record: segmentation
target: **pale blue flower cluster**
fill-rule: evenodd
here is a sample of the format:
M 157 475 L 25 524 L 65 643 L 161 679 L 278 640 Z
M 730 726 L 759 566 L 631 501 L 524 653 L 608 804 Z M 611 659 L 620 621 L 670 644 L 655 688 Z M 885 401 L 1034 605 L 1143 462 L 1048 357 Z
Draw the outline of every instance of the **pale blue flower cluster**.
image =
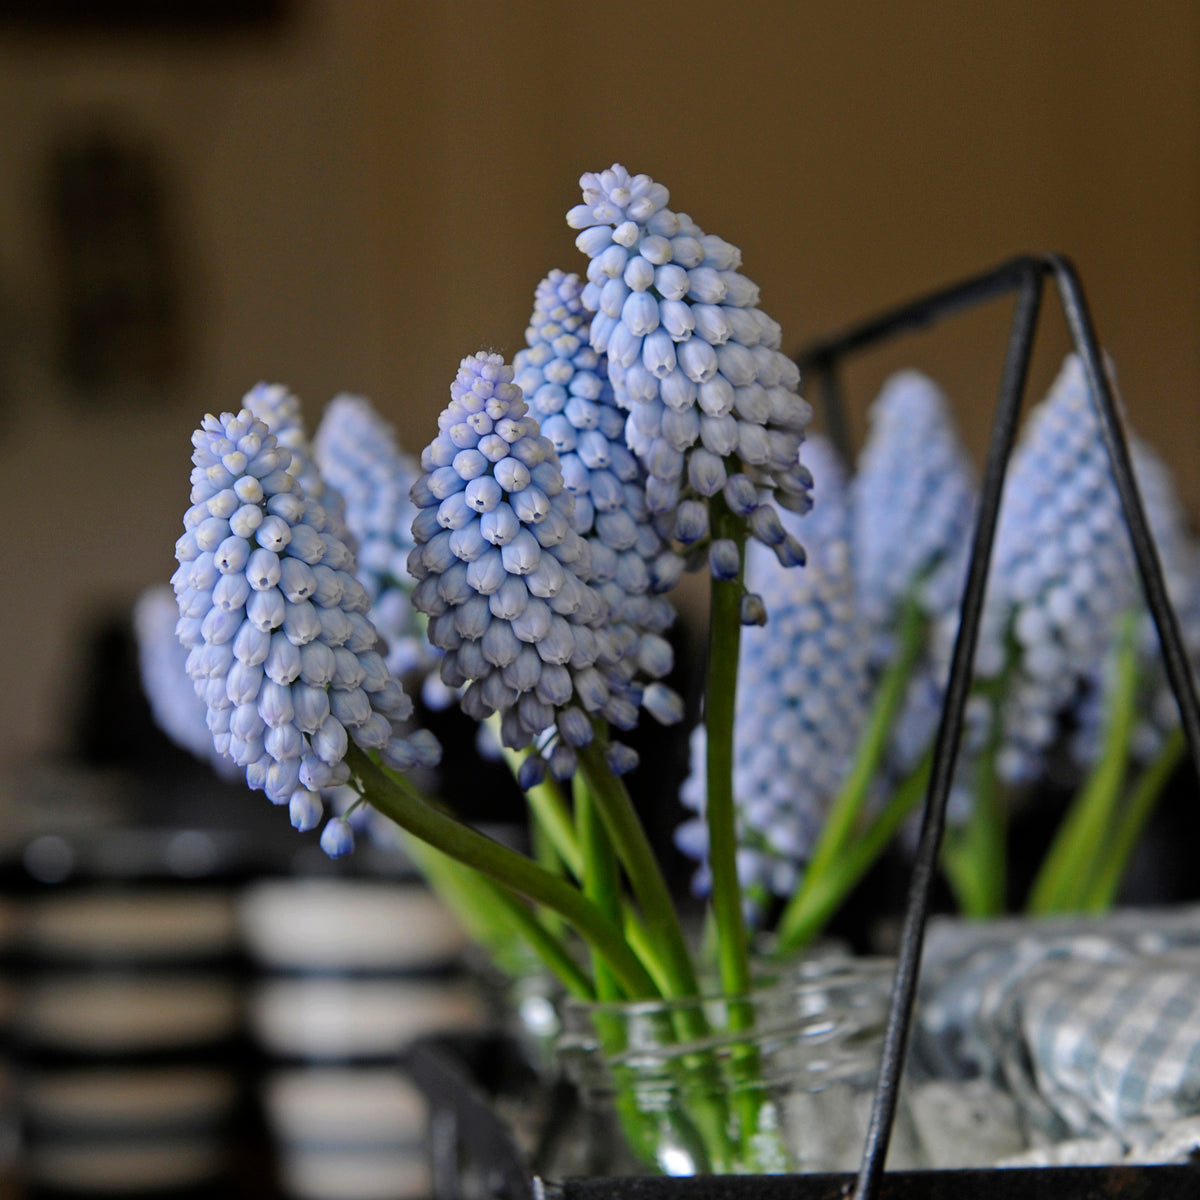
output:
M 1058 736 L 1062 716 L 1072 709 L 1082 690 L 1092 686 L 1113 642 L 1117 618 L 1137 603 L 1138 585 L 1117 491 L 1081 361 L 1069 355 L 1046 398 L 1031 411 L 1010 465 L 1000 511 L 977 664 L 980 675 L 994 678 L 1007 669 L 1002 702 L 1002 743 L 997 758 L 997 773 L 1007 782 L 1028 782 L 1040 773 L 1045 753 Z
M 913 369 L 891 375 L 869 410 L 869 429 L 857 461 L 853 489 L 853 547 L 856 584 L 863 613 L 876 630 L 888 631 L 906 597 L 915 590 L 918 603 L 929 616 L 939 616 L 958 603 L 970 533 L 974 525 L 977 489 L 972 468 L 951 417 L 945 395 L 931 379 Z
M 240 772 L 231 760 L 217 752 L 207 722 L 207 709 L 204 701 L 197 693 L 186 673 L 187 651 L 175 635 L 180 612 L 172 588 L 164 584 L 148 586 L 135 601 L 132 616 L 133 633 L 137 647 L 140 680 L 154 720 L 174 743 L 210 765 L 224 779 L 236 778 Z
M 977 484 L 943 390 L 923 373 L 904 369 L 888 378 L 868 411 L 869 427 L 858 457 L 852 488 L 852 538 L 855 582 L 860 608 L 870 630 L 872 666 L 877 673 L 885 670 L 894 654 L 897 623 L 905 603 L 915 603 L 928 622 L 948 622 L 958 612 L 977 503 Z M 908 683 L 905 700 L 892 731 L 887 771 L 900 778 L 915 768 L 933 740 L 941 714 L 948 671 L 948 654 L 923 651 Z
M 1184 507 L 1168 467 L 1148 444 L 1134 435 L 1128 438 L 1131 461 L 1151 533 L 1154 537 L 1167 591 L 1177 615 L 1190 661 L 1200 660 L 1200 552 L 1190 532 Z M 1168 732 L 1179 724 L 1178 708 L 1166 676 L 1156 628 L 1139 590 L 1137 594 L 1138 714 L 1130 749 L 1136 759 L 1146 762 L 1158 752 Z M 1090 678 L 1074 713 L 1076 729 L 1071 746 L 1077 760 L 1085 765 L 1096 761 L 1102 748 L 1114 674 L 1114 655 L 1108 654 L 1102 667 Z
M 179 606 L 178 638 L 188 650 L 186 670 L 207 706 L 207 722 L 217 750 L 244 769 L 249 786 L 265 791 L 274 804 L 288 804 L 294 826 L 313 829 L 323 813 L 320 791 L 344 784 L 350 775 L 345 759 L 350 739 L 398 769 L 435 762 L 440 752 L 435 741 L 423 731 L 405 737 L 401 727 L 411 714 L 411 702 L 386 669 L 378 633 L 367 617 L 370 597 L 354 575 L 354 556 L 330 524 L 324 506 L 306 496 L 292 470 L 293 456 L 247 407 L 236 415 L 208 416 L 193 436 L 191 503 L 176 550 L 179 566 L 172 580 Z M 337 829 L 328 838 L 334 849 L 344 848 Z
M 675 620 L 674 606 L 659 592 L 675 584 L 682 572 L 682 560 L 665 544 L 654 526 L 645 498 L 645 471 L 624 444 L 625 415 L 616 407 L 604 357 L 587 343 L 590 316 L 580 300 L 583 284 L 578 276 L 555 270 L 538 285 L 525 348 L 514 359 L 515 380 L 558 457 L 566 490 L 575 498 L 571 527 L 588 541 L 591 552 L 590 582 L 607 604 L 610 633 L 620 644 L 621 662 L 630 681 L 636 672 L 654 681 L 664 678 L 674 665 L 671 644 L 662 636 Z M 674 721 L 682 715 L 682 701 L 662 685 L 651 683 L 644 692 L 644 703 L 663 720 Z
M 869 639 L 856 602 L 850 539 L 850 507 L 844 469 L 829 443 L 815 437 L 807 448 L 817 502 L 803 523 L 810 557 L 803 570 L 784 569 L 761 545 L 748 547 L 747 581 L 763 598 L 771 618 L 764 628 L 747 628 L 742 634 L 736 714 L 734 788 L 738 819 L 738 876 L 748 896 L 791 896 L 817 838 L 830 803 L 844 779 L 863 727 L 869 695 Z M 680 794 L 684 804 L 698 814 L 678 827 L 676 844 L 691 857 L 706 857 L 704 725 L 692 733 L 692 770 Z M 695 881 L 698 888 L 706 887 L 707 875 L 703 866 Z
M 618 728 L 630 728 L 636 722 L 637 702 L 611 668 L 622 657 L 606 623 L 607 605 L 590 584 L 591 548 L 572 527 L 573 504 L 551 442 L 543 436 L 501 356 L 482 352 L 463 360 L 451 389 L 451 402 L 439 417 L 439 434 L 421 454 L 422 474 L 411 493 L 418 512 L 412 530 L 416 546 L 409 558 L 409 571 L 417 581 L 412 603 L 429 618 L 428 637 L 443 653 L 441 675 L 448 686 L 463 689 L 460 704 L 466 715 L 481 721 L 499 711 L 502 743 L 517 750 L 536 743 L 545 756 L 529 755 L 521 783 L 527 787 L 543 762 L 560 778 L 574 772 L 577 750 L 594 739 L 592 718 L 602 716 Z M 632 752 L 616 743 L 608 748 L 611 766 L 626 769 L 633 765 Z
M 413 581 L 408 572 L 407 558 L 414 545 L 410 528 L 416 512 L 409 493 L 420 472 L 417 462 L 400 450 L 391 425 L 377 413 L 367 398 L 341 393 L 327 405 L 313 440 L 313 456 L 324 481 L 344 499 L 345 521 L 357 543 L 357 576 L 366 588 L 371 603 L 370 618 L 387 641 L 386 663 L 394 676 L 426 675 L 436 667 L 437 659 L 425 636 L 425 622 L 410 601 Z
M 648 471 L 646 494 L 649 508 L 682 543 L 696 542 L 709 533 L 710 499 L 722 493 L 731 510 L 745 519 L 753 536 L 771 547 L 786 567 L 803 561 L 803 548 L 782 526 L 775 505 L 803 513 L 809 506 L 811 478 L 798 453 L 812 411 L 798 393 L 799 371 L 780 349 L 780 327 L 758 308 L 758 288 L 739 271 L 741 252 L 723 239 L 704 233 L 687 215 L 671 212 L 667 188 L 616 164 L 607 171 L 582 175 L 583 202 L 567 214 L 568 225 L 580 231 L 575 244 L 590 259 L 581 302 L 595 314 L 588 331 L 592 348 L 605 355 L 617 405 L 627 411 L 626 440 Z M 740 568 L 735 544 L 718 538 L 710 545 L 710 567 L 717 577 L 735 577 Z

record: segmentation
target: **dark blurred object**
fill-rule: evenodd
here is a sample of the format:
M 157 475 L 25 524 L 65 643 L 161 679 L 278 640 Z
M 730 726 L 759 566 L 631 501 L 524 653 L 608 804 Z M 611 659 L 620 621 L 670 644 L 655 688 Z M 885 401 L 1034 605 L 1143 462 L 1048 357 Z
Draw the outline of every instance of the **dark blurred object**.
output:
M 100 124 L 65 134 L 51 152 L 47 201 L 57 283 L 58 356 L 62 374 L 74 387 L 90 396 L 132 388 L 162 390 L 177 377 L 185 356 L 176 233 L 172 228 L 165 164 L 159 150 L 141 137 L 111 125 Z
M 151 32 L 217 32 L 277 24 L 284 16 L 289 6 L 284 0 L 172 0 L 166 3 L 158 0 L 58 0 L 0 0 L 0 24 L 51 32 L 110 31 L 136 33 Z

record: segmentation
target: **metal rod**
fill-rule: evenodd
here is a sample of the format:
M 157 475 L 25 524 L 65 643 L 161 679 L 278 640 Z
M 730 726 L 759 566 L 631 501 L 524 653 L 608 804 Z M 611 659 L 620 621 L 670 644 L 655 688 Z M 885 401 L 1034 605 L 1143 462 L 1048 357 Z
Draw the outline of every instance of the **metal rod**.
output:
M 802 348 L 794 357 L 802 370 L 826 370 L 843 357 L 901 333 L 924 329 L 955 313 L 1017 290 L 1028 271 L 1047 269 L 1044 259 L 1033 256 L 1019 256 L 963 281 L 930 292 L 912 301 L 893 307 L 866 319 L 833 336 L 815 341 Z
M 982 485 L 978 514 L 943 710 L 935 744 L 932 770 L 902 929 L 879 1074 L 863 1158 L 854 1193 L 856 1200 L 874 1200 L 888 1150 L 909 1038 L 925 931 L 945 819 L 945 812 L 961 738 L 962 719 L 969 689 L 1004 478 L 1016 432 L 1040 306 L 1043 273 L 1038 264 L 1028 260 L 1017 273 L 1018 292 Z

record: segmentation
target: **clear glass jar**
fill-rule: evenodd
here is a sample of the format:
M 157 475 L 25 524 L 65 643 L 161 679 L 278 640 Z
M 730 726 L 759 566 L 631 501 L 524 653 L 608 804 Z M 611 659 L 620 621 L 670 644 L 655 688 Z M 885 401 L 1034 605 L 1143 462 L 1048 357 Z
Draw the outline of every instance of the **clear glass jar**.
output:
M 580 1107 L 550 1132 L 535 1170 L 544 1178 L 662 1173 L 674 1175 L 796 1173 L 857 1170 L 861 1158 L 878 1070 L 893 970 L 890 960 L 828 957 L 777 971 L 743 998 L 710 996 L 694 1000 L 608 1004 L 565 1003 L 558 1053 L 565 1074 L 576 1085 Z M 921 1166 L 906 1108 L 902 1100 L 892 1138 L 889 1167 Z

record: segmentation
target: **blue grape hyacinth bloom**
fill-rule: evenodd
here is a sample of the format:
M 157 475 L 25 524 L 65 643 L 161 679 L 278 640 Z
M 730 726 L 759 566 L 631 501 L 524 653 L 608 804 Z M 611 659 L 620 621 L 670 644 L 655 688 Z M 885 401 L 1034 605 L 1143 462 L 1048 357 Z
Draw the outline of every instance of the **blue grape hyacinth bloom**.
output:
M 1139 437 L 1128 437 L 1131 462 L 1147 519 L 1156 547 L 1168 595 L 1176 612 L 1190 661 L 1200 657 L 1200 554 L 1190 532 L 1186 512 L 1169 468 L 1152 448 Z M 1167 734 L 1179 724 L 1178 706 L 1167 679 L 1156 627 L 1137 583 L 1138 716 L 1132 736 L 1130 750 L 1136 761 L 1149 761 L 1161 749 Z M 1114 655 L 1110 654 L 1096 668 L 1074 710 L 1073 754 L 1079 763 L 1089 766 L 1100 757 L 1114 676 Z
M 1137 603 L 1138 589 L 1130 544 L 1098 419 L 1079 357 L 1069 355 L 1046 398 L 1031 411 L 1010 465 L 1001 504 L 977 661 L 979 675 L 995 678 L 1006 668 L 1006 641 L 1012 645 L 1003 698 L 1002 743 L 997 759 L 997 772 L 1006 782 L 1028 782 L 1040 773 L 1045 753 L 1058 736 L 1061 720 L 1095 677 L 1113 642 L 1117 619 Z
M 958 602 L 978 496 L 974 473 L 951 417 L 945 394 L 923 373 L 908 369 L 890 376 L 869 410 L 869 429 L 857 461 L 853 489 L 852 533 L 855 575 L 863 614 L 881 633 L 891 627 L 905 598 L 913 593 L 926 614 L 936 618 Z
M 587 341 L 591 315 L 582 304 L 583 283 L 577 275 L 554 271 L 538 285 L 525 348 L 514 358 L 515 381 L 557 455 L 566 489 L 575 500 L 570 526 L 588 542 L 591 552 L 590 582 L 608 605 L 610 634 L 621 644 L 621 669 L 631 681 L 637 673 L 653 681 L 662 679 L 673 667 L 673 650 L 663 635 L 676 618 L 673 604 L 658 592 L 678 581 L 683 562 L 660 537 L 645 500 L 645 471 L 624 443 L 625 416 L 616 406 L 604 359 Z M 664 685 L 651 683 L 644 693 L 644 704 L 661 719 L 674 720 L 681 714 L 682 702 Z
M 865 720 L 869 695 L 869 640 L 857 607 L 850 543 L 850 509 L 844 468 L 826 440 L 814 437 L 807 449 L 817 501 L 802 523 L 809 559 L 803 570 L 785 569 L 766 548 L 752 542 L 748 548 L 748 582 L 763 599 L 770 617 L 765 627 L 745 629 L 741 643 L 736 714 L 734 789 L 738 826 L 738 872 L 747 895 L 790 897 L 818 837 L 828 806 L 844 779 Z M 681 824 L 675 840 L 684 852 L 702 860 L 706 854 L 704 725 L 692 732 L 692 770 L 681 792 L 682 801 L 698 815 Z M 702 867 L 696 882 L 703 888 L 707 879 Z
M 897 653 L 897 634 L 906 606 L 914 604 L 925 620 L 935 625 L 947 621 L 959 608 L 977 505 L 977 487 L 973 469 L 953 420 L 945 393 L 924 373 L 909 369 L 890 375 L 868 411 L 869 424 L 851 486 L 851 532 L 855 580 L 860 609 L 870 631 L 872 668 L 883 673 Z M 924 650 L 915 664 L 891 738 L 888 770 L 901 777 L 914 769 L 932 742 L 940 718 L 948 670 L 948 656 Z
M 138 597 L 133 607 L 132 622 L 137 649 L 140 680 L 154 720 L 174 743 L 210 765 L 222 779 L 234 779 L 241 773 L 232 760 L 217 751 L 207 723 L 207 709 L 203 698 L 198 695 L 185 669 L 188 653 L 176 636 L 179 608 L 171 587 L 162 584 L 148 587 Z
M 801 513 L 809 507 L 811 478 L 800 460 L 800 445 L 812 411 L 798 393 L 799 369 L 780 349 L 780 326 L 758 308 L 759 289 L 740 271 L 741 251 L 719 237 L 705 234 L 687 215 L 670 211 L 666 187 L 615 164 L 611 169 L 581 176 L 583 202 L 568 211 L 568 225 L 580 231 L 575 244 L 589 259 L 582 303 L 595 314 L 588 331 L 592 347 L 606 356 L 617 405 L 627 411 L 626 441 L 648 469 L 647 501 L 669 532 L 686 540 L 699 523 L 696 512 L 680 512 L 686 502 L 703 512 L 722 491 L 734 512 L 747 519 L 752 535 L 769 544 L 786 566 L 803 561 L 801 544 L 778 523 L 775 504 Z M 711 562 L 720 575 L 730 566 L 719 553 Z
M 367 618 L 370 597 L 355 576 L 353 555 L 328 521 L 324 507 L 307 497 L 292 470 L 293 456 L 248 408 L 237 414 L 208 415 L 193 436 L 192 502 L 175 548 L 179 566 L 172 578 L 180 612 L 176 635 L 188 650 L 186 669 L 207 707 L 207 722 L 217 749 L 244 769 L 249 786 L 265 791 L 272 803 L 289 804 L 293 823 L 302 830 L 316 827 L 323 810 L 320 791 L 346 783 L 350 773 L 345 758 L 350 740 L 399 769 L 437 761 L 439 747 L 426 731 L 405 735 L 402 726 L 413 710 L 409 699 L 386 669 L 379 634 Z
M 499 712 L 501 741 L 514 750 L 536 744 L 545 757 L 529 756 L 521 782 L 527 787 L 541 763 L 561 778 L 573 773 L 576 763 L 575 750 L 592 742 L 594 717 L 602 717 L 618 728 L 629 728 L 636 722 L 637 700 L 616 668 L 623 655 L 607 622 L 607 604 L 590 584 L 591 548 L 572 526 L 573 504 L 551 442 L 542 433 L 502 357 L 480 352 L 463 360 L 451 389 L 451 402 L 439 417 L 439 434 L 421 454 L 422 474 L 411 493 L 417 507 L 409 565 L 417 584 L 412 601 L 429 619 L 429 640 L 442 651 L 441 674 L 448 687 L 463 688 L 460 704 L 466 715 L 481 721 Z M 630 752 L 611 746 L 610 765 L 628 770 Z
M 400 451 L 393 429 L 365 397 L 341 393 L 325 409 L 313 440 L 313 455 L 323 478 L 343 498 L 345 522 L 357 542 L 357 576 L 364 585 L 371 600 L 370 617 L 388 643 L 387 668 L 394 676 L 425 675 L 436 669 L 437 657 L 426 639 L 424 618 L 412 606 L 411 595 L 414 582 L 408 571 L 407 559 L 414 545 L 411 530 L 416 511 L 409 494 L 420 470 L 416 460 Z M 447 698 L 426 688 L 427 697 L 442 705 Z

